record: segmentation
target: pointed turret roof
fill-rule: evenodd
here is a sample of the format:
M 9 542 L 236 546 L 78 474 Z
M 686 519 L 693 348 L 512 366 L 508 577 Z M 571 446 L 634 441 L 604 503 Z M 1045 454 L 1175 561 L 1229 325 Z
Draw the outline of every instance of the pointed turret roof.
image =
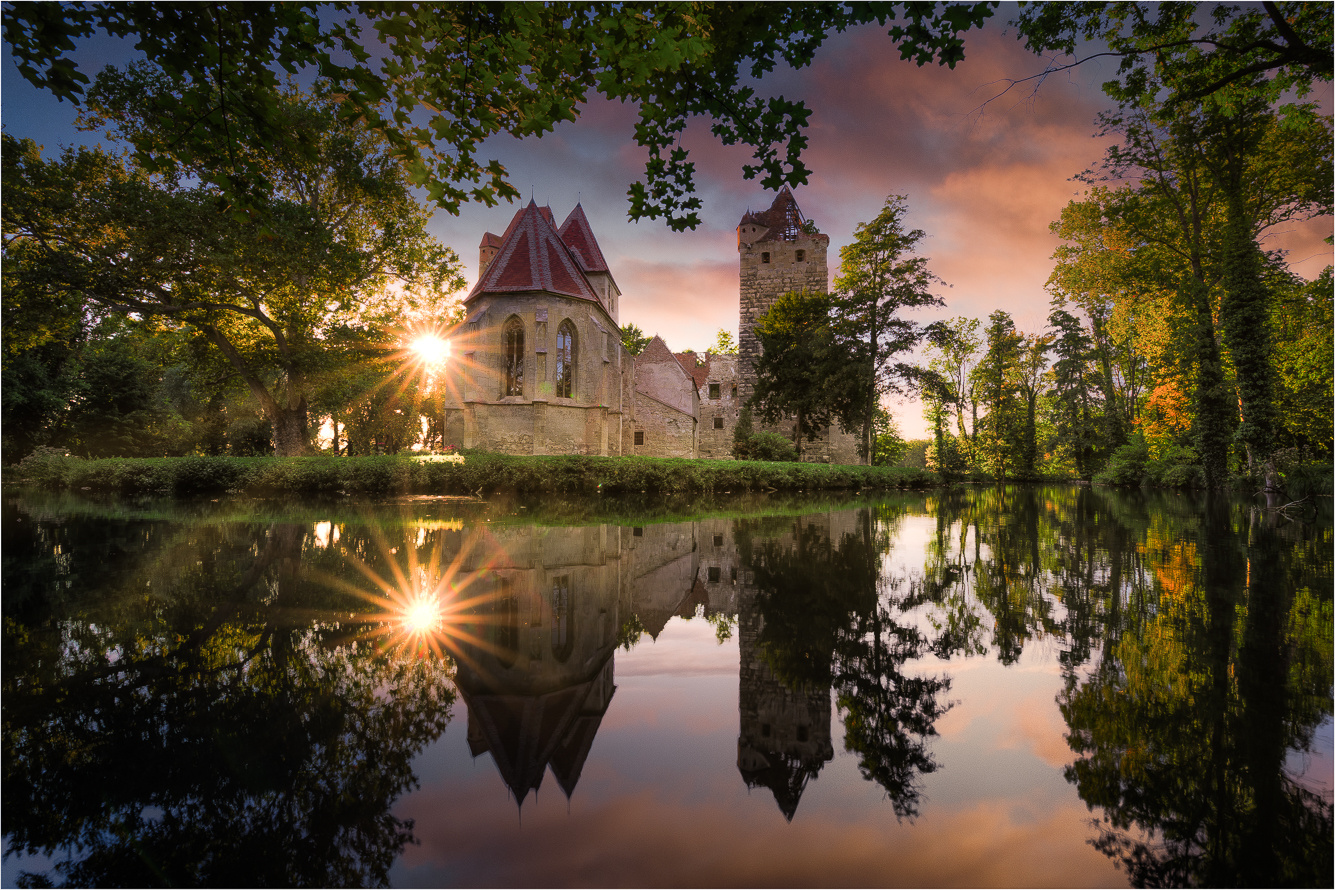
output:
M 581 262 L 566 245 L 553 225 L 550 209 L 539 208 L 533 200 L 526 207 L 516 213 L 505 233 L 497 256 L 489 265 L 464 302 L 470 301 L 483 293 L 545 292 L 578 298 L 601 304 L 597 294 L 584 275 Z
M 769 229 L 758 241 L 795 241 L 805 236 L 804 226 L 807 221 L 796 201 L 790 188 L 785 185 L 779 191 L 769 209 L 759 214 L 748 210 L 739 223 L 739 227 L 748 223 L 758 225 Z
M 577 204 L 560 227 L 559 234 L 564 243 L 569 247 L 579 260 L 585 273 L 608 273 L 609 269 L 583 210 L 581 204 Z

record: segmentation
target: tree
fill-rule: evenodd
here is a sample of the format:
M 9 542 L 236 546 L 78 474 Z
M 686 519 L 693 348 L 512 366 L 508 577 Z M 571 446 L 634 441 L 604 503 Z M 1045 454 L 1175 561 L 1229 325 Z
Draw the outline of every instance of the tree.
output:
M 1295 447 L 1312 456 L 1329 460 L 1335 435 L 1331 406 L 1335 398 L 1335 368 L 1332 361 L 1331 344 L 1335 339 L 1335 321 L 1332 303 L 1332 268 L 1328 266 L 1314 282 L 1299 282 L 1290 277 L 1284 285 L 1275 288 L 1274 326 L 1275 342 L 1285 344 L 1276 354 L 1277 389 L 1276 402 L 1282 427 L 1279 444 L 1284 447 Z
M 1273 349 L 1269 340 L 1264 258 L 1257 236 L 1277 219 L 1330 211 L 1330 127 L 1311 104 L 1300 103 L 1318 81 L 1330 81 L 1331 10 L 1297 3 L 1215 7 L 1209 21 L 1197 22 L 1195 6 L 1147 7 L 1120 3 L 1105 5 L 1084 4 L 1024 12 L 1019 26 L 1033 49 L 1073 51 L 1076 38 L 1099 38 L 1122 60 L 1118 78 L 1103 87 L 1121 106 L 1118 113 L 1102 116 L 1106 131 L 1122 134 L 1124 144 L 1111 148 L 1104 166 L 1109 179 L 1141 179 L 1141 189 L 1153 191 L 1176 218 L 1177 248 L 1192 270 L 1180 289 L 1195 316 L 1195 437 L 1208 487 L 1219 485 L 1225 471 L 1232 420 L 1225 417 L 1230 400 L 1239 405 L 1236 441 L 1244 447 L 1252 472 L 1265 475 L 1267 489 L 1279 484 L 1270 458 L 1275 432 Z M 1226 358 L 1235 374 L 1236 394 L 1228 393 Z M 1217 284 L 1221 293 L 1215 309 L 1210 289 Z M 1221 356 L 1219 338 L 1228 350 Z
M 1097 415 L 1098 391 L 1091 365 L 1092 345 L 1079 320 L 1064 309 L 1054 309 L 1049 317 L 1049 324 L 1054 333 L 1052 349 L 1056 357 L 1051 373 L 1052 387 L 1048 392 L 1055 419 L 1057 453 L 1059 458 L 1070 460 L 1079 478 L 1089 481 L 1096 469 L 1095 460 L 1100 449 Z
M 708 351 L 715 355 L 738 355 L 738 346 L 735 338 L 731 331 L 724 329 L 719 329 L 717 333 L 715 345 Z
M 1021 358 L 1022 337 L 1015 329 L 1010 314 L 998 309 L 989 316 L 990 323 L 985 332 L 987 350 L 972 373 L 980 406 L 986 409 L 977 429 L 979 462 L 1001 480 L 1007 478 L 1008 471 L 1014 471 L 1018 462 L 1023 432 L 1023 421 L 1019 399 L 1018 375 Z
M 95 149 L 68 151 L 57 161 L 44 160 L 33 143 L 4 136 L 4 248 L 6 261 L 17 260 L 24 286 L 38 293 L 73 292 L 102 307 L 142 317 L 157 316 L 205 341 L 223 357 L 263 407 L 279 454 L 299 454 L 307 447 L 310 377 L 357 355 L 332 349 L 335 339 L 384 342 L 393 327 L 409 324 L 415 313 L 436 314 L 449 293 L 462 286 L 457 257 L 426 234 L 427 213 L 415 202 L 402 169 L 378 138 L 362 128 L 341 122 L 334 101 L 287 93 L 284 106 L 287 130 L 305 140 L 315 154 L 285 150 L 281 140 L 270 150 L 250 152 L 248 163 L 270 176 L 274 188 L 259 227 L 226 211 L 224 191 L 183 178 L 151 175 Z M 172 93 L 173 85 L 141 69 L 100 79 L 93 93 L 97 109 L 120 133 L 157 132 L 155 97 Z M 174 172 L 207 181 L 218 173 L 195 166 L 198 159 L 182 149 L 176 152 Z
M 1039 53 L 1059 52 L 1074 55 L 1077 40 L 1098 41 L 1107 47 L 1107 54 L 1121 58 L 1117 79 L 1104 84 L 1105 93 L 1124 103 L 1160 102 L 1166 110 L 1207 102 L 1228 110 L 1239 93 L 1238 87 L 1270 103 L 1288 95 L 1307 96 L 1315 81 L 1331 80 L 1332 30 L 1330 9 L 1322 5 L 1299 2 L 1219 5 L 1206 18 L 1195 4 L 1148 5 L 1132 2 L 1109 3 L 1024 4 L 1014 25 L 1029 50 Z M 1073 63 L 1049 66 L 1038 78 L 1083 63 L 1080 59 Z M 1166 67 L 1177 67 L 1176 76 L 1166 83 L 1161 76 Z
M 925 233 L 919 229 L 906 230 L 907 199 L 903 196 L 889 196 L 875 220 L 857 225 L 854 242 L 840 249 L 841 272 L 834 282 L 833 318 L 835 334 L 849 365 L 861 379 L 840 391 L 847 395 L 836 407 L 838 418 L 846 430 L 861 428 L 861 449 L 865 460 L 872 454 L 875 413 L 884 395 L 903 392 L 922 378 L 922 369 L 904 360 L 904 355 L 924 341 L 942 342 L 947 334 L 941 324 L 925 326 L 900 315 L 903 310 L 944 305 L 929 289 L 942 281 L 927 269 L 927 258 L 914 254 Z
M 977 319 L 957 317 L 943 324 L 947 335 L 936 344 L 930 344 L 925 351 L 930 357 L 928 369 L 937 375 L 942 385 L 934 395 L 943 410 L 942 420 L 953 408 L 958 441 L 964 444 L 968 461 L 975 461 L 974 442 L 977 426 L 977 401 L 972 379 L 972 371 L 976 364 L 977 351 L 982 342 L 978 334 L 980 323 Z M 972 425 L 965 424 L 965 407 L 970 409 Z
M 908 446 L 900 434 L 892 416 L 885 408 L 878 408 L 875 425 L 875 445 L 872 455 L 872 465 L 893 466 L 899 463 Z
M 337 98 L 342 122 L 364 121 L 438 205 L 453 213 L 467 199 L 490 204 L 519 196 L 500 161 L 479 156 L 483 141 L 500 132 L 520 138 L 549 132 L 561 121 L 575 121 L 592 94 L 638 105 L 637 143 L 648 151 L 644 178 L 629 188 L 632 219 L 665 217 L 674 230 L 698 226 L 693 164 L 678 138 L 692 117 L 704 117 L 722 143 L 749 145 L 755 158 L 742 172 L 770 189 L 805 183 L 809 172 L 801 158 L 810 110 L 801 102 L 758 96 L 748 80 L 761 78 L 781 62 L 798 69 L 810 63 L 827 34 L 863 23 L 894 20 L 888 32 L 903 58 L 954 66 L 963 56 L 962 34 L 990 17 L 993 3 L 959 4 L 636 4 L 593 3 L 404 5 L 387 3 L 193 5 L 90 3 L 77 5 L 15 4 L 5 9 L 4 36 L 25 79 L 63 99 L 81 102 L 88 78 L 69 55 L 77 40 L 99 33 L 133 38 L 150 65 L 177 87 L 154 98 L 153 116 L 169 123 L 160 137 L 146 132 L 133 145 L 143 166 L 163 173 L 175 163 L 160 152 L 196 158 L 229 203 L 241 213 L 259 209 L 283 187 L 253 153 L 259 146 L 279 144 L 315 163 L 319 149 L 288 129 L 280 73 L 313 77 L 316 87 Z
M 834 301 L 829 294 L 801 291 L 784 294 L 756 321 L 755 334 L 762 350 L 755 367 L 756 384 L 748 405 L 766 422 L 775 423 L 790 417 L 795 419 L 799 454 L 802 440 L 812 440 L 831 424 L 840 411 L 846 413 L 862 402 L 861 389 L 864 383 L 854 369 L 851 374 L 846 352 L 838 342 L 831 323 Z
M 624 347 L 631 356 L 638 356 L 648 344 L 651 339 L 644 334 L 636 325 L 629 323 L 621 326 L 621 338 Z
M 1038 403 L 1047 366 L 1046 354 L 1051 345 L 1051 339 L 1043 334 L 1022 338 L 1016 373 L 1016 383 L 1018 392 L 1023 401 L 1024 418 L 1022 422 L 1018 466 L 1019 475 L 1023 478 L 1032 478 L 1037 474 L 1038 456 L 1037 427 L 1038 419 Z

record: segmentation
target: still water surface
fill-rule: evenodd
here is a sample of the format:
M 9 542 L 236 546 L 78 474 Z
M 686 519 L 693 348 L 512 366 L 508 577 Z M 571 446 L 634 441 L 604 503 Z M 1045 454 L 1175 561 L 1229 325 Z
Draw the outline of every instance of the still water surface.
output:
M 1332 527 L 1329 511 L 1276 515 L 1251 504 L 1071 487 L 1015 488 L 900 495 L 848 502 L 781 498 L 654 504 L 415 499 L 388 505 L 97 501 L 6 493 L 3 517 L 3 882 L 91 885 L 957 885 L 1332 884 Z

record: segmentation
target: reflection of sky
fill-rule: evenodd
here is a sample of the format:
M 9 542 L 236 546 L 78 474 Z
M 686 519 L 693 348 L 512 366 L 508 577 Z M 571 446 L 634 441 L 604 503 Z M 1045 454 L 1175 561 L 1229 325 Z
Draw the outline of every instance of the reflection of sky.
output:
M 928 745 L 941 769 L 923 779 L 922 815 L 915 823 L 898 823 L 882 789 L 859 776 L 856 758 L 844 752 L 839 717 L 831 727 L 836 757 L 808 784 L 791 825 L 785 821 L 768 788 L 748 790 L 737 769 L 739 652 L 735 637 L 720 646 L 708 621 L 673 618 L 655 642 L 646 636 L 630 652 L 616 651 L 616 690 L 572 799 L 568 803 L 550 774 L 519 813 L 488 754 L 472 760 L 465 745 L 466 709 L 460 702 L 449 730 L 415 762 L 422 787 L 399 801 L 396 814 L 415 819 L 420 846 L 406 848 L 390 876 L 395 886 L 488 885 L 762 885 L 783 886 L 874 885 L 1121 885 L 1125 877 L 1089 845 L 1088 811 L 1060 770 L 1069 757 L 1055 698 L 1061 684 L 1055 658 L 1029 651 L 1009 670 L 987 656 L 946 665 L 926 662 L 905 666 L 909 672 L 948 673 L 954 682 L 947 698 L 958 703 L 937 725 L 941 735 Z

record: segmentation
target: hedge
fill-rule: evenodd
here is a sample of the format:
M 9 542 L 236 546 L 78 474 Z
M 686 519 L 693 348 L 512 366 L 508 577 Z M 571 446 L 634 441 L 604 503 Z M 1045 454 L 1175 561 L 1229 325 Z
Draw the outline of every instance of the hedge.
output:
M 634 457 L 522 456 L 470 453 L 451 460 L 405 455 L 353 457 L 218 457 L 80 459 L 42 448 L 15 467 L 5 469 L 4 481 L 58 490 L 187 495 L 232 492 L 254 495 L 485 495 L 499 492 L 584 494 L 613 493 L 711 493 L 758 491 L 925 489 L 940 484 L 936 473 L 912 468 Z

